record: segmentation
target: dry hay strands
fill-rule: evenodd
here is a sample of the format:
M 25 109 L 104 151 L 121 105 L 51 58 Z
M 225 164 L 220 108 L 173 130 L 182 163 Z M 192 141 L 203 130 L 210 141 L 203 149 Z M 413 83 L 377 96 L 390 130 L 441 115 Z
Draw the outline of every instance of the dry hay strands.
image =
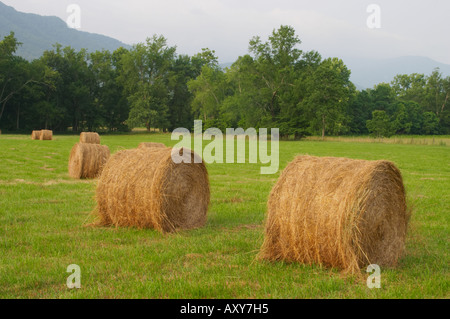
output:
M 72 149 L 70 154 L 68 167 L 69 175 L 74 178 L 78 179 L 89 178 L 95 178 L 99 176 L 105 164 L 110 156 L 110 151 L 108 147 L 103 145 L 96 144 L 82 143 L 76 143 Z
M 33 130 L 31 135 L 31 139 L 34 140 L 40 140 L 41 132 L 40 130 Z
M 53 138 L 53 131 L 49 130 L 41 130 L 40 139 L 41 140 L 52 140 Z
M 82 132 L 80 135 L 80 143 L 101 144 L 100 143 L 100 137 L 98 133 L 92 132 Z
M 138 147 L 139 149 L 144 148 L 166 148 L 166 145 L 162 143 L 152 142 L 141 142 Z
M 307 156 L 298 156 L 284 170 L 269 196 L 264 241 L 259 256 L 263 259 L 312 264 L 320 264 L 341 269 L 346 273 L 356 273 L 369 264 L 376 264 L 387 267 L 394 267 L 403 252 L 409 216 L 401 173 L 392 162 L 384 161 L 370 161 L 328 157 L 322 158 Z
M 145 148 L 119 151 L 110 158 L 99 179 L 96 193 L 98 221 L 97 225 L 122 227 L 153 228 L 163 233 L 186 229 L 198 228 L 206 224 L 207 212 L 210 200 L 210 189 L 207 169 L 204 163 L 195 163 L 193 159 L 202 160 L 197 154 L 188 149 L 173 149 L 174 152 L 180 152 L 190 163 L 183 162 L 178 164 L 174 163 L 171 158 L 172 148 Z

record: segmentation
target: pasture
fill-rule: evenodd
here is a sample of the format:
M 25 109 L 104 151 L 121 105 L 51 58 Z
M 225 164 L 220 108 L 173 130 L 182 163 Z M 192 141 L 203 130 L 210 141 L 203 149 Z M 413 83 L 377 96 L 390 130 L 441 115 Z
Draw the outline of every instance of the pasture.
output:
M 206 227 L 164 235 L 152 229 L 85 227 L 91 222 L 95 201 L 96 180 L 75 180 L 68 176 L 68 159 L 71 148 L 79 140 L 79 136 L 64 136 L 55 134 L 53 141 L 34 141 L 27 135 L 0 135 L 0 298 L 449 298 L 449 259 L 448 255 L 450 207 L 450 149 L 447 141 L 427 143 L 367 143 L 362 140 L 294 141 L 280 141 L 280 171 L 274 175 L 260 175 L 261 164 L 207 164 L 211 188 L 211 199 Z M 345 276 L 337 270 L 314 265 L 306 265 L 259 261 L 256 257 L 262 244 L 267 198 L 282 169 L 298 154 L 344 157 L 372 160 L 385 159 L 394 162 L 402 173 L 409 203 L 413 210 L 406 241 L 406 252 L 395 269 L 381 269 L 381 289 L 369 289 L 366 284 L 367 273 L 362 272 L 360 276 Z M 177 142 L 170 139 L 170 134 L 148 133 L 122 135 L 101 135 L 101 144 L 109 146 L 112 155 L 119 150 L 137 147 L 140 142 L 159 142 L 171 146 Z M 67 267 L 72 263 L 81 267 L 81 289 L 67 289 Z

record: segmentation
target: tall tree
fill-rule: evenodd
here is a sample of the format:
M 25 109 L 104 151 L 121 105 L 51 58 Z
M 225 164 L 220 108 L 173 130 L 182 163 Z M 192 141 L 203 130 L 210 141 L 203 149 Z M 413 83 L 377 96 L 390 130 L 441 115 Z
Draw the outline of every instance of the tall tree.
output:
M 193 93 L 192 110 L 196 118 L 201 118 L 206 123 L 205 128 L 209 127 L 208 120 L 213 122 L 219 117 L 221 105 L 225 97 L 226 89 L 226 80 L 224 72 L 217 65 L 213 66 L 206 65 L 202 67 L 200 75 L 195 79 L 190 80 L 188 83 L 189 90 Z
M 355 134 L 364 134 L 368 133 L 366 122 L 371 116 L 372 112 L 370 91 L 368 90 L 356 91 L 355 96 L 348 105 L 346 112 L 350 118 L 349 128 L 349 132 Z
M 328 130 L 333 130 L 337 133 L 347 120 L 344 110 L 346 109 L 347 104 L 354 93 L 355 89 L 354 85 L 350 81 L 350 72 L 343 62 L 343 61 L 337 58 L 330 58 L 325 60 L 320 64 L 312 75 L 305 83 L 307 92 L 307 95 L 301 103 L 302 107 L 309 112 L 311 119 L 311 128 L 314 129 L 320 128 L 322 140 Z
M 260 84 L 259 78 L 256 72 L 256 61 L 249 55 L 245 55 L 240 57 L 227 69 L 226 76 L 228 87 L 231 91 L 224 100 L 222 110 L 222 114 L 231 127 L 258 127 L 265 116 L 264 103 L 264 98 L 262 92 L 258 89 Z
M 433 71 L 431 75 L 427 77 L 426 92 L 426 96 L 427 110 L 435 113 L 439 117 L 442 112 L 444 111 L 446 106 L 448 102 L 448 95 L 450 92 L 446 89 L 450 89 L 445 86 L 445 81 L 442 76 L 438 68 Z
M 169 131 L 179 127 L 184 127 L 186 128 L 191 127 L 194 119 L 191 109 L 191 105 L 193 97 L 192 93 L 190 91 L 187 83 L 191 80 L 196 78 L 200 74 L 201 64 L 194 64 L 195 58 L 192 58 L 187 55 L 179 55 L 175 60 L 170 71 L 169 82 L 169 100 L 168 104 L 169 112 L 169 123 L 170 121 Z
M 8 102 L 16 94 L 22 90 L 31 82 L 29 78 L 27 61 L 14 55 L 17 49 L 21 43 L 17 41 L 13 32 L 12 32 L 0 42 L 0 120 L 1 120 Z
M 426 77 L 422 74 L 413 73 L 409 75 L 406 74 L 396 75 L 391 83 L 392 89 L 397 98 L 403 101 L 413 101 L 417 103 L 423 103 L 425 96 Z
M 170 126 L 168 115 L 169 89 L 168 85 L 170 72 L 176 52 L 176 48 L 167 46 L 167 40 L 162 36 L 155 35 L 151 38 L 148 38 L 146 43 L 139 43 L 132 48 L 129 53 L 124 55 L 122 61 L 122 71 L 121 79 L 128 97 L 130 108 L 128 123 L 130 127 L 134 127 L 142 125 L 149 131 L 151 127 L 155 127 L 164 130 Z
M 53 50 L 45 51 L 40 60 L 49 68 L 61 75 L 56 79 L 55 86 L 56 88 L 52 103 L 55 107 L 63 110 L 65 114 L 65 121 L 64 126 L 69 126 L 75 132 L 87 129 L 92 130 L 99 126 L 98 111 L 93 108 L 93 95 L 92 88 L 93 76 L 88 67 L 88 55 L 86 50 L 82 49 L 78 51 L 70 47 L 63 47 L 59 44 L 56 44 Z
M 129 111 L 128 103 L 123 94 L 124 89 L 118 78 L 121 71 L 120 61 L 122 56 L 128 52 L 125 48 L 120 48 L 112 53 L 108 51 L 97 51 L 90 54 L 90 61 L 89 68 L 93 77 L 93 87 L 92 89 L 94 97 L 93 102 L 93 109 L 99 113 L 97 117 L 101 125 L 107 127 L 109 131 L 120 130 L 124 130 L 127 125 L 124 124 L 128 117 Z
M 273 30 L 272 34 L 266 42 L 262 42 L 261 38 L 257 36 L 251 39 L 249 46 L 250 53 L 254 56 L 255 62 L 254 70 L 258 84 L 254 89 L 259 90 L 261 99 L 259 102 L 268 116 L 268 123 L 275 123 L 282 107 L 281 104 L 292 103 L 292 94 L 288 94 L 287 91 L 292 90 L 296 77 L 296 67 L 297 69 L 303 52 L 297 47 L 302 43 L 291 26 L 282 26 L 277 30 Z

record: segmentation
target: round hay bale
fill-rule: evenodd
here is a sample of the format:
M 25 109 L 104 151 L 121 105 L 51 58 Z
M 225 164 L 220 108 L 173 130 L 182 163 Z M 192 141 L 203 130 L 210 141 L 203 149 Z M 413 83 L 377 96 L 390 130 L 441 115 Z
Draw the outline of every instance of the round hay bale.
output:
M 49 130 L 41 130 L 40 136 L 40 140 L 52 140 L 53 135 L 53 131 Z
M 34 140 L 40 140 L 41 132 L 40 130 L 33 130 L 31 135 L 31 139 Z
M 395 266 L 403 251 L 409 217 L 401 173 L 392 162 L 384 161 L 370 161 L 328 157 L 322 158 L 307 156 L 298 156 L 284 170 L 269 196 L 264 241 L 259 256 L 264 259 L 310 264 L 314 263 L 338 268 L 351 273 L 359 272 L 362 267 L 372 264 L 389 267 Z
M 82 132 L 80 135 L 80 143 L 101 144 L 100 143 L 100 137 L 98 133 L 92 132 Z
M 144 142 L 139 144 L 138 148 L 166 148 L 166 145 L 161 143 L 153 142 Z
M 110 151 L 108 147 L 103 145 L 96 144 L 82 143 L 76 143 L 72 149 L 70 154 L 68 167 L 69 175 L 72 177 L 77 179 L 92 178 L 98 177 L 100 175 L 103 168 L 110 156 Z
M 96 212 L 99 218 L 97 225 L 107 226 L 112 225 L 117 226 L 143 228 L 152 228 L 162 232 L 172 232 L 182 229 L 189 229 L 201 227 L 206 223 L 210 194 L 208 175 L 205 163 L 194 163 L 194 158 L 199 156 L 189 149 L 184 149 L 183 156 L 191 159 L 191 163 L 174 164 L 171 157 L 172 148 L 145 148 L 119 151 L 110 158 L 99 179 L 96 194 L 97 205 Z M 180 152 L 180 148 L 172 151 Z

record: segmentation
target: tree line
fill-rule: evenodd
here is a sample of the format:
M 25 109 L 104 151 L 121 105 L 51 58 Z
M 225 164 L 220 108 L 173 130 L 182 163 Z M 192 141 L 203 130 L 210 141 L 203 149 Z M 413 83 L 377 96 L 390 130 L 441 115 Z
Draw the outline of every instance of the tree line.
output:
M 350 71 L 340 58 L 324 58 L 316 51 L 303 51 L 299 48 L 301 41 L 291 26 L 280 26 L 264 41 L 257 35 L 250 40 L 248 54 L 241 56 L 228 68 L 221 68 L 213 50 L 205 49 L 193 56 L 177 54 L 176 47 L 169 46 L 165 37 L 155 35 L 129 49 L 119 48 L 113 52 L 101 51 L 90 53 L 83 49 L 79 51 L 56 44 L 52 50 L 45 51 L 41 57 L 30 62 L 16 55 L 19 43 L 12 32 L 0 42 L 0 129 L 7 131 L 27 131 L 44 128 L 59 131 L 127 131 L 136 127 L 156 128 L 162 131 L 170 131 L 178 127 L 192 128 L 194 119 L 203 119 L 203 128 L 217 127 L 223 130 L 229 127 L 279 128 L 281 136 L 299 138 L 308 135 L 342 135 L 371 134 L 375 136 L 389 136 L 395 134 L 450 134 L 450 112 L 449 107 L 450 77 L 444 78 L 437 68 L 428 76 L 421 74 L 397 75 L 391 83 L 380 83 L 373 88 L 359 91 L 350 80 Z

